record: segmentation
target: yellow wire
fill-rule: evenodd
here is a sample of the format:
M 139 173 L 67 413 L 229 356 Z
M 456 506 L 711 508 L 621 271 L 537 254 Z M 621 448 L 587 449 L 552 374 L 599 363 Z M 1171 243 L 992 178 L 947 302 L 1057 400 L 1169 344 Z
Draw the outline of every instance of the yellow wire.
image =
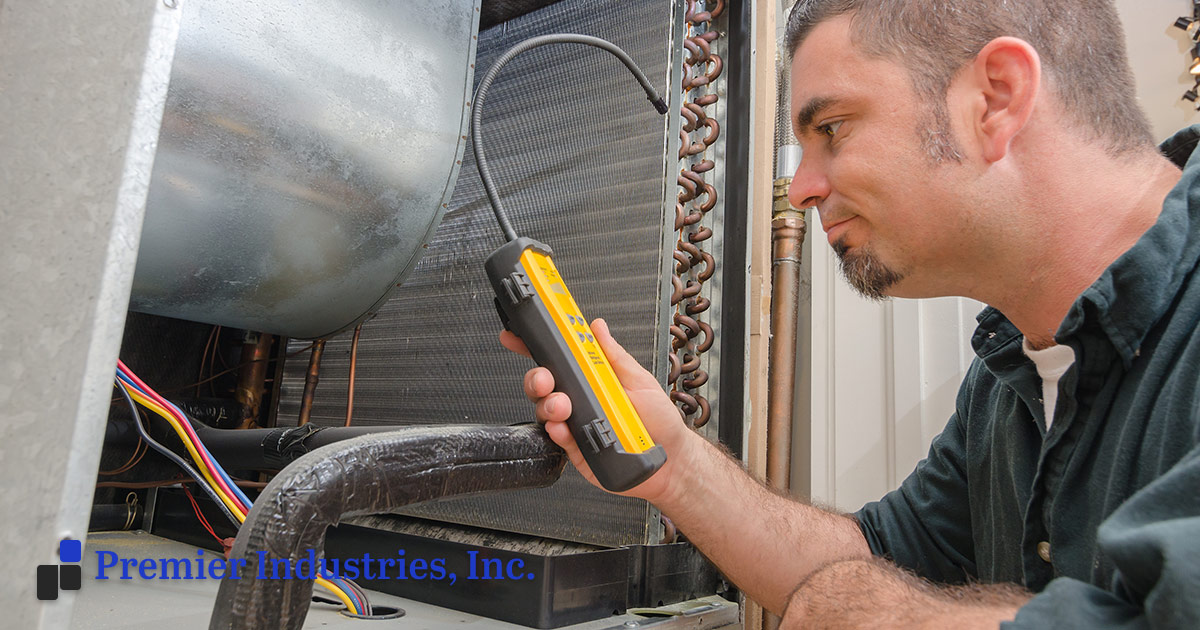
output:
M 177 420 L 168 411 L 155 401 L 145 396 L 135 389 L 127 386 L 122 383 L 122 387 L 138 402 L 165 419 L 179 437 L 197 465 L 198 469 L 222 501 L 230 510 L 240 523 L 245 521 L 246 516 L 238 504 L 229 497 L 215 481 L 186 431 L 179 425 Z M 340 588 L 333 583 L 322 577 L 318 576 L 315 580 L 316 584 L 333 593 L 349 610 L 358 614 L 366 614 L 355 606 L 352 599 Z
M 319 585 L 331 592 L 340 599 L 350 612 L 357 614 L 365 614 L 365 611 L 359 611 L 355 606 L 352 601 L 346 593 L 335 585 L 324 578 L 318 576 L 315 580 L 317 585 Z
M 240 522 L 244 522 L 245 515 L 238 503 L 226 495 L 214 478 L 187 434 L 178 424 L 177 420 L 165 409 L 156 402 L 143 395 L 135 389 L 126 387 L 126 390 L 141 404 L 165 419 L 178 435 L 191 456 L 197 465 L 198 469 L 223 502 Z

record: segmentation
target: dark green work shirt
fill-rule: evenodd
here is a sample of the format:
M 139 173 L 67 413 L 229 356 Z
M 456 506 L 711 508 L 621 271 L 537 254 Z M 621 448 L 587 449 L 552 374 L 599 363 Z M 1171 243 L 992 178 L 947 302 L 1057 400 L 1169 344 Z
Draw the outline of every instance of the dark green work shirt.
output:
M 925 458 L 899 488 L 855 515 L 873 552 L 936 582 L 1014 582 L 1038 593 L 1005 628 L 1200 628 L 1200 385 L 1200 278 L 1196 274 L 1200 251 L 1200 125 L 1182 131 L 1162 146 L 1163 153 L 1184 169 L 1180 183 L 1169 193 L 1157 222 L 1076 300 L 1054 337 L 1074 350 L 1077 362 L 1061 377 L 1054 420 L 1046 431 L 1040 377 L 1022 350 L 1022 335 L 997 309 L 981 312 L 972 343 L 977 355 L 958 393 L 955 412 Z

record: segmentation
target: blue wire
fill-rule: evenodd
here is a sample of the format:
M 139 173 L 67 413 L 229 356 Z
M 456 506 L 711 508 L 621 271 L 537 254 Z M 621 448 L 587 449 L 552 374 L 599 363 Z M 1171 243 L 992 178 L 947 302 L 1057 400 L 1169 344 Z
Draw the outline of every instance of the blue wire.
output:
M 335 577 L 327 577 L 328 580 L 333 583 L 347 594 L 353 603 L 357 610 L 352 612 L 356 614 L 366 614 L 366 608 L 360 600 L 356 591 L 348 586 L 343 579 Z
M 238 499 L 246 506 L 247 510 L 251 507 L 252 503 L 242 490 L 238 487 L 224 469 L 219 464 L 216 458 L 211 454 L 203 443 L 198 440 L 194 443 L 207 457 L 213 464 L 214 471 L 221 477 L 230 488 Z M 153 399 L 148 393 L 140 387 L 130 378 L 118 370 L 118 375 L 123 381 L 127 383 L 146 397 Z M 176 412 L 182 417 L 186 418 L 186 414 L 177 406 L 167 399 L 163 398 L 169 407 Z

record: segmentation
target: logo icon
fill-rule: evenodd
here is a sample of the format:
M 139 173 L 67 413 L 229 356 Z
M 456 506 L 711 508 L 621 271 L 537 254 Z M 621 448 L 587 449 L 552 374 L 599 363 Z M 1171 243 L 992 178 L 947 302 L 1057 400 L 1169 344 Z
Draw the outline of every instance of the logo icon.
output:
M 80 540 L 65 539 L 60 541 L 59 550 L 60 561 L 65 564 L 51 565 L 38 565 L 36 573 L 36 592 L 38 600 L 58 600 L 59 590 L 80 590 L 82 581 L 82 568 L 80 564 L 82 557 L 82 545 Z

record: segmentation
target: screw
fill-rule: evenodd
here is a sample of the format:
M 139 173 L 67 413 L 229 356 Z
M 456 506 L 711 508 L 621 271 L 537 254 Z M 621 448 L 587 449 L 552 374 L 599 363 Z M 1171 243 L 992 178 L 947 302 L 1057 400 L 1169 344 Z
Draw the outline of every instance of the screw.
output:
M 178 7 L 178 0 L 162 0 L 165 6 L 170 9 L 174 9 Z

